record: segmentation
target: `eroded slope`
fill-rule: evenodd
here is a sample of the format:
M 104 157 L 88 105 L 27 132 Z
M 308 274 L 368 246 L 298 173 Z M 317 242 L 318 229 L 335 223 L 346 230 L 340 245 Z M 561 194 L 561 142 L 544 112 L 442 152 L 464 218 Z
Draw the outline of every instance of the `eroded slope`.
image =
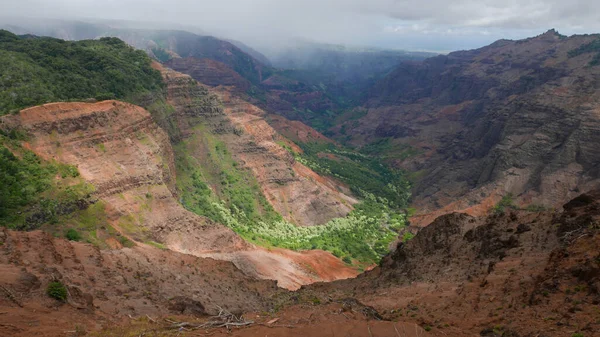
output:
M 211 90 L 223 104 L 223 110 L 217 105 L 207 111 L 196 111 L 194 103 L 194 92 L 205 88 L 196 88 L 197 84 L 188 76 L 162 67 L 163 75 L 167 81 L 170 102 L 176 108 L 179 122 L 184 134 L 188 136 L 187 144 L 196 143 L 192 146 L 188 146 L 187 150 L 191 155 L 201 158 L 206 155 L 207 150 L 192 139 L 195 131 L 200 138 L 207 132 L 215 135 L 217 139 L 223 142 L 235 160 L 251 172 L 256 179 L 260 188 L 273 208 L 287 220 L 302 226 L 323 224 L 329 220 L 347 215 L 357 201 L 339 190 L 343 188 L 336 182 L 318 175 L 310 169 L 300 163 L 296 162 L 294 158 L 282 145 L 296 146 L 276 132 L 265 120 L 265 113 L 259 108 L 236 97 L 224 88 Z M 206 128 L 196 128 L 203 124 Z
M 211 256 L 234 261 L 246 273 L 255 277 L 279 280 L 281 287 L 296 288 L 303 284 L 321 280 L 330 280 L 354 276 L 356 272 L 326 252 L 296 253 L 280 250 L 277 255 L 247 243 L 230 229 L 223 225 L 185 210 L 177 200 L 173 151 L 166 133 L 156 125 L 148 112 L 140 107 L 117 101 L 106 101 L 97 103 L 55 103 L 23 110 L 20 114 L 3 119 L 8 128 L 21 128 L 31 136 L 26 146 L 45 159 L 55 160 L 76 166 L 84 179 L 95 187 L 95 196 L 103 202 L 108 216 L 106 221 L 124 236 L 139 243 L 159 243 L 174 251 L 199 256 Z M 99 233 L 106 230 L 100 222 L 93 230 Z M 306 263 L 296 262 L 306 260 L 305 255 L 324 257 L 311 259 Z M 120 248 L 122 243 L 108 242 L 109 246 Z M 338 272 L 329 273 L 330 268 Z

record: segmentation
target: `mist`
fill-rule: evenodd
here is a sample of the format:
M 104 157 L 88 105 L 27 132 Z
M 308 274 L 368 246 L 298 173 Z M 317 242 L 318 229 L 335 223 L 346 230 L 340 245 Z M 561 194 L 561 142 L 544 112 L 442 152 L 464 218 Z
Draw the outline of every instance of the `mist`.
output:
M 592 0 L 575 0 L 568 2 L 561 0 L 464 0 L 460 1 L 358 0 L 185 0 L 165 1 L 161 0 L 0 0 L 0 17 L 11 19 L 22 17 L 62 19 L 125 24 L 146 28 L 162 29 L 166 28 L 183 29 L 242 41 L 263 50 L 285 44 L 298 39 L 326 43 L 410 50 L 447 51 L 479 47 L 501 38 L 514 39 L 537 35 L 551 28 L 556 28 L 561 34 L 592 33 L 600 32 L 600 2 Z

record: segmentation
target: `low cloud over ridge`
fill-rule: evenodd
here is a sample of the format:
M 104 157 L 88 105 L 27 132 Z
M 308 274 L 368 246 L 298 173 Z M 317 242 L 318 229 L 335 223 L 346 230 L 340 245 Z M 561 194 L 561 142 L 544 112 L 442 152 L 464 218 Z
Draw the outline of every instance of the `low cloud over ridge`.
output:
M 150 22 L 173 23 L 198 27 L 211 33 L 263 44 L 275 43 L 289 37 L 309 39 L 324 42 L 411 49 L 446 50 L 476 47 L 502 37 L 517 38 L 538 34 L 550 28 L 555 28 L 564 34 L 600 32 L 600 2 L 593 0 L 574 0 L 570 1 L 548 0 L 469 0 L 453 1 L 431 0 L 425 1 L 403 0 L 174 0 L 25 0 L 18 1 L 1 0 L 0 12 L 4 16 L 22 16 L 73 19 L 112 19 Z

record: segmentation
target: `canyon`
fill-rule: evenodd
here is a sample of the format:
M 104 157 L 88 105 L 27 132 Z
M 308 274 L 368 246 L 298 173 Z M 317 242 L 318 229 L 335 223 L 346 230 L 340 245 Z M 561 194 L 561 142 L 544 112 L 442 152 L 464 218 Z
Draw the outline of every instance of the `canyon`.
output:
M 455 52 L 422 60 L 422 56 L 399 60 L 397 54 L 357 55 L 374 61 L 374 79 L 334 72 L 335 82 L 308 76 L 299 69 L 277 69 L 257 52 L 236 43 L 185 32 L 113 30 L 105 27 L 88 31 L 95 36 L 116 35 L 150 55 L 142 56 L 116 38 L 102 38 L 94 48 L 137 54 L 136 72 L 126 72 L 143 83 L 162 79 L 141 89 L 29 106 L 0 115 L 1 154 L 15 163 L 60 168 L 51 171 L 41 198 L 14 208 L 25 225 L 9 225 L 0 232 L 0 334 L 10 336 L 113 336 L 172 335 L 309 336 L 596 336 L 600 330 L 600 180 L 598 68 L 598 35 L 564 37 L 553 30 L 522 41 L 501 40 L 481 49 Z M 48 288 L 51 283 L 63 284 L 65 298 L 51 298 Z M 59 196 L 83 187 L 86 192 L 63 204 Z M 4 33 L 2 43 L 32 43 L 18 37 Z M 355 89 L 365 94 L 348 104 L 344 95 L 355 96 Z M 47 198 L 57 200 L 49 216 L 45 204 Z M 35 172 L 21 179 L 38 179 Z

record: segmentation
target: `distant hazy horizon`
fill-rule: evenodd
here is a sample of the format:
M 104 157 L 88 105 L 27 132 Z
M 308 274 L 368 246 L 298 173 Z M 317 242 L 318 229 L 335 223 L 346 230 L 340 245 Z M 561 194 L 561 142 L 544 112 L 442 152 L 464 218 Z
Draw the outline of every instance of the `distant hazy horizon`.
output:
M 189 30 L 238 40 L 258 48 L 272 47 L 293 39 L 302 39 L 323 43 L 419 51 L 440 52 L 477 48 L 491 43 L 499 39 L 520 39 L 537 35 L 553 28 L 565 35 L 600 32 L 600 2 L 588 0 L 576 0 L 568 2 L 553 0 L 513 0 L 504 2 L 485 0 L 440 1 L 374 0 L 305 0 L 301 1 L 283 0 L 174 0 L 169 2 L 154 0 L 26 0 L 20 1 L 0 0 L 0 15 L 7 17 L 47 18 L 85 21 L 110 20 L 124 20 L 157 26 L 162 29 L 168 28 Z

